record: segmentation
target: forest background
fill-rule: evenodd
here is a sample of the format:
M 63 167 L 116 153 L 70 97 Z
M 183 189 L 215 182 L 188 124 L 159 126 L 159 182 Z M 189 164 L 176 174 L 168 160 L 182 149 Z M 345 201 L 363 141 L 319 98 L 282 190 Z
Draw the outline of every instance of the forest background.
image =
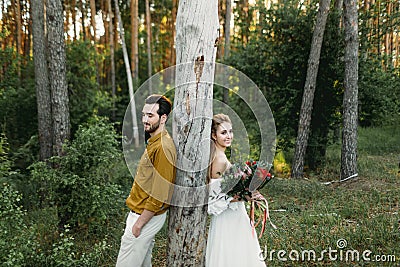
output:
M 240 70 L 255 82 L 268 100 L 275 119 L 278 141 L 273 170 L 277 178 L 263 191 L 272 200 L 271 213 L 280 229 L 270 230 L 260 242 L 263 247 L 287 249 L 314 248 L 322 250 L 335 245 L 338 238 L 345 238 L 351 247 L 360 251 L 370 249 L 377 254 L 400 257 L 398 245 L 400 240 L 398 167 L 400 154 L 400 7 L 398 1 L 359 1 L 359 22 L 358 123 L 359 127 L 358 150 L 359 179 L 349 184 L 333 183 L 325 186 L 321 183 L 339 179 L 344 67 L 344 34 L 340 1 L 331 3 L 321 51 L 309 139 L 305 161 L 305 179 L 288 179 L 292 162 L 313 31 L 318 9 L 318 1 L 221 1 L 219 6 L 220 26 L 217 60 Z M 62 1 L 65 49 L 66 83 L 70 124 L 70 135 L 61 155 L 53 154 L 48 160 L 51 164 L 41 161 L 38 131 L 38 109 L 41 99 L 36 96 L 32 12 L 33 0 L 1 0 L 0 5 L 0 132 L 0 184 L 0 262 L 5 266 L 112 266 L 116 259 L 126 211 L 124 201 L 131 187 L 132 179 L 123 159 L 120 139 L 123 118 L 130 99 L 120 32 L 117 23 L 115 5 L 110 1 Z M 175 64 L 175 50 L 174 46 L 177 0 L 137 1 L 118 2 L 125 35 L 125 42 L 130 56 L 134 91 L 152 75 Z M 250 118 L 241 102 L 221 88 L 214 87 L 214 98 L 226 102 L 245 118 Z M 166 251 L 165 228 L 159 235 L 155 250 L 155 263 L 162 267 Z M 244 120 L 253 144 L 257 144 L 258 136 L 254 120 Z M 253 145 L 251 154 L 256 157 L 260 147 Z

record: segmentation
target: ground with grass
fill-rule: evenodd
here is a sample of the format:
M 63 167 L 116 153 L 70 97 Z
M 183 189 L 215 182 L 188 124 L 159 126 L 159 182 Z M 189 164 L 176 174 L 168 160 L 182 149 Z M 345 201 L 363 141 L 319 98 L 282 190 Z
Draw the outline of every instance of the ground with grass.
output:
M 266 186 L 262 191 L 269 201 L 271 218 L 278 229 L 268 227 L 260 242 L 265 260 L 268 266 L 400 266 L 400 175 L 399 171 L 400 149 L 400 126 L 388 126 L 388 127 L 360 129 L 359 134 L 359 150 L 358 159 L 359 175 L 357 179 L 342 183 L 338 183 L 340 168 L 340 144 L 334 144 L 329 147 L 325 167 L 317 174 L 309 174 L 307 179 L 295 180 L 282 177 L 277 177 Z M 158 267 L 165 266 L 167 233 L 166 225 L 156 238 L 153 266 Z M 330 180 L 335 182 L 327 184 Z

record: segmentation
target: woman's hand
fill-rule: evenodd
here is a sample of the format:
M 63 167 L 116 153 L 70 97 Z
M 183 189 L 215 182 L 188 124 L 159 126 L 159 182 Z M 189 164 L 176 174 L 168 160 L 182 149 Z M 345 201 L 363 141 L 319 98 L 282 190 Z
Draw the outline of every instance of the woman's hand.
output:
M 236 195 L 232 197 L 234 198 L 230 201 L 233 202 L 237 202 L 241 201 L 240 198 L 240 196 Z
M 264 199 L 264 196 L 258 191 L 256 190 L 252 192 L 252 195 L 251 200 L 257 200 Z

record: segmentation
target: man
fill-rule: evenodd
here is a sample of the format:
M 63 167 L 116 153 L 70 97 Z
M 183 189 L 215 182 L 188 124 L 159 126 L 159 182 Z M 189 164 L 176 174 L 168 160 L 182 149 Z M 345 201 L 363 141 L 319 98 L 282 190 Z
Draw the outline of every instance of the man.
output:
M 131 211 L 127 218 L 125 231 L 121 239 L 121 245 L 116 265 L 118 267 L 150 267 L 152 250 L 154 245 L 154 238 L 156 234 L 162 227 L 166 219 L 166 212 L 169 206 L 168 204 L 172 194 L 172 185 L 175 179 L 175 170 L 176 151 L 174 143 L 172 139 L 165 128 L 165 125 L 172 107 L 170 100 L 162 95 L 151 95 L 145 100 L 145 104 L 142 110 L 142 121 L 145 132 L 148 137 L 146 149 L 139 162 L 131 191 L 126 201 L 127 205 Z

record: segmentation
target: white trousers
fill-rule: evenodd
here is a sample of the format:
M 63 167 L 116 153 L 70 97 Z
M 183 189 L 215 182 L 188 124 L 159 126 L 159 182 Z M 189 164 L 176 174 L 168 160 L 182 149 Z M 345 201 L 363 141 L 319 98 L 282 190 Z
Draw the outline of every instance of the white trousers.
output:
M 126 221 L 126 227 L 123 235 L 121 239 L 121 244 L 117 261 L 116 266 L 119 267 L 152 267 L 151 261 L 152 251 L 154 244 L 154 239 L 155 235 L 159 232 L 163 225 L 166 219 L 166 213 L 152 217 L 148 223 L 142 228 L 140 235 L 136 238 L 132 233 L 132 227 L 139 217 L 140 215 L 136 214 L 130 211 Z

